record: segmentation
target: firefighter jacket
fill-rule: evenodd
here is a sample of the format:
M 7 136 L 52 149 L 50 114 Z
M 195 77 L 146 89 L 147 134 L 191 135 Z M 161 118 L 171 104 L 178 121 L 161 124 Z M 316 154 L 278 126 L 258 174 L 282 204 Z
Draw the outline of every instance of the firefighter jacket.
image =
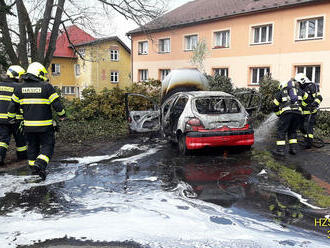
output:
M 302 90 L 307 93 L 309 97 L 306 100 L 302 101 L 302 106 L 303 114 L 313 114 L 317 112 L 319 106 L 323 99 L 319 92 L 319 87 L 314 83 L 308 83 L 301 86 Z
M 279 116 L 280 115 L 284 113 L 295 113 L 300 114 L 302 113 L 302 109 L 301 105 L 303 100 L 307 100 L 308 98 L 308 94 L 304 92 L 297 87 L 290 81 L 286 84 L 282 84 L 279 91 L 277 92 L 273 101 L 273 107 L 275 114 Z
M 6 79 L 1 82 L 0 83 L 0 124 L 9 124 L 8 121 L 8 107 L 11 101 L 12 95 L 15 89 L 18 85 L 15 80 L 11 79 Z M 23 116 L 20 112 L 21 109 L 18 109 L 16 113 L 16 119 L 18 120 L 22 120 Z
M 34 75 L 26 74 L 23 83 L 19 84 L 13 93 L 11 101 L 8 108 L 8 119 L 15 118 L 15 114 L 18 108 L 21 106 L 23 110 L 24 126 L 24 131 L 28 133 L 29 132 L 46 132 L 52 129 L 53 127 L 52 113 L 51 106 L 53 107 L 59 116 L 65 116 L 65 111 L 60 101 L 59 96 L 51 84 L 41 81 L 36 77 Z

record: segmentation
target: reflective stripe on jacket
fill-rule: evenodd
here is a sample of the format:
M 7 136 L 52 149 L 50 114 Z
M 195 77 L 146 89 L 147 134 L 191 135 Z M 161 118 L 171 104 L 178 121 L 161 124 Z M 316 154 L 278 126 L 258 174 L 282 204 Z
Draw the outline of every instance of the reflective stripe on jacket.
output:
M 53 125 L 52 112 L 51 105 L 57 113 L 61 116 L 65 116 L 65 111 L 61 103 L 60 104 L 59 96 L 51 84 L 41 81 L 37 81 L 33 79 L 26 78 L 15 90 L 10 103 L 8 110 L 8 116 L 12 117 L 13 113 L 21 106 L 23 113 L 25 132 L 45 132 L 51 129 Z
M 280 115 L 285 112 L 291 112 L 300 114 L 302 113 L 301 102 L 309 96 L 292 84 L 290 87 L 283 87 L 276 93 L 275 98 L 273 101 L 273 108 L 276 115 Z
M 18 84 L 14 81 L 11 79 L 7 79 L 1 82 L 0 83 L 0 124 L 9 124 L 8 121 L 8 107 L 11 101 L 13 92 L 14 92 L 15 88 Z M 20 113 L 18 112 L 14 112 L 13 115 L 14 116 L 15 116 Z
M 303 114 L 313 114 L 317 112 L 318 108 L 321 103 L 323 99 L 319 92 L 319 87 L 314 83 L 309 83 L 304 85 L 303 84 L 302 89 L 303 91 L 308 94 L 308 98 L 305 102 L 305 99 L 302 103 L 302 106 Z

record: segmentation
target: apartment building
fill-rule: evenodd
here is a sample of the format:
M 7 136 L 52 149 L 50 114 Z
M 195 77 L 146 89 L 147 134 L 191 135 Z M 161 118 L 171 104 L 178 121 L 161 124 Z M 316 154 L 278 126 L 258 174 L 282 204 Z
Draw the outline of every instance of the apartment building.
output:
M 319 84 L 321 92 L 324 98 L 323 106 L 330 106 L 330 57 L 330 26 L 328 22 L 330 14 L 330 0 L 197 0 L 187 3 L 141 28 L 133 30 L 128 33 L 132 42 L 132 72 L 134 81 L 153 79 L 161 79 L 173 69 L 180 68 L 194 68 L 195 66 L 191 64 L 190 59 L 198 42 L 204 41 L 208 49 L 207 56 L 204 61 L 205 73 L 210 74 L 216 73 L 230 77 L 236 87 L 258 87 L 260 79 L 269 72 L 275 80 L 287 81 L 298 72 L 304 72 L 313 81 Z
M 79 44 L 74 45 L 78 50 L 79 54 L 76 64 L 74 65 L 75 77 L 77 83 L 81 89 L 92 86 L 99 92 L 105 88 L 110 89 L 114 87 L 119 87 L 123 89 L 130 86 L 132 84 L 131 75 L 131 58 L 130 50 L 117 36 L 113 36 Z
M 80 97 L 81 93 L 84 88 L 92 86 L 99 92 L 105 88 L 110 89 L 114 87 L 124 88 L 128 86 L 132 83 L 130 76 L 131 65 L 130 50 L 117 36 L 97 39 L 93 37 L 77 26 L 74 25 L 67 28 L 68 37 L 64 31 L 57 39 L 55 52 L 49 68 L 50 80 L 51 84 L 61 89 L 64 96 L 69 99 L 76 97 Z

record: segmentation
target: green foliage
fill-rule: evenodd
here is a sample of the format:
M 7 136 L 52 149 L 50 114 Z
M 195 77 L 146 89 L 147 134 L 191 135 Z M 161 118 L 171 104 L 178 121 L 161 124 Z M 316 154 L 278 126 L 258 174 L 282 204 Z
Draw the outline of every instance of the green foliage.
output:
M 135 83 L 130 87 L 123 90 L 118 87 L 111 89 L 104 89 L 99 93 L 96 92 L 94 88 L 87 88 L 82 91 L 82 99 L 75 98 L 73 101 L 65 101 L 65 105 L 67 113 L 69 119 L 74 120 L 88 120 L 99 119 L 120 121 L 125 119 L 125 94 L 126 92 L 143 94 L 149 96 L 157 103 L 159 101 L 160 81 L 152 80 L 148 82 L 141 82 Z M 150 108 L 149 101 L 147 101 L 143 98 L 136 98 L 130 98 L 129 105 L 135 110 Z
M 330 137 L 330 111 L 320 111 L 317 116 L 316 125 L 314 130 L 316 135 L 320 137 Z
M 218 74 L 213 75 L 215 76 L 207 75 L 206 76 L 209 82 L 209 89 L 212 91 L 222 91 L 231 94 L 233 94 L 234 90 L 231 80 L 231 78 L 224 76 Z
M 57 135 L 57 140 L 65 144 L 70 143 L 85 143 L 86 141 L 90 142 L 97 141 L 102 141 L 117 137 L 117 138 L 122 135 L 127 134 L 128 129 L 126 121 L 107 120 L 101 119 L 94 119 L 92 120 L 68 120 L 63 123 L 60 123 L 61 126 L 60 131 Z
M 209 53 L 206 41 L 204 40 L 200 40 L 197 44 L 194 50 L 190 59 L 190 63 L 194 66 L 196 66 L 200 71 L 205 72 L 204 63 L 205 60 Z
M 259 166 L 265 167 L 271 170 L 276 173 L 283 183 L 287 184 L 290 188 L 297 192 L 301 193 L 305 197 L 314 201 L 318 206 L 323 207 L 330 207 L 330 196 L 326 194 L 323 188 L 313 181 L 305 179 L 302 174 L 291 168 L 290 169 L 288 165 L 284 165 L 275 160 L 270 153 L 271 152 L 263 151 L 253 150 L 252 155 L 254 160 L 256 160 Z
M 82 91 L 82 99 L 75 98 L 71 101 L 63 99 L 68 119 L 65 123 L 59 123 L 61 126 L 60 131 L 58 134 L 58 139 L 63 142 L 76 143 L 80 143 L 92 140 L 104 140 L 122 135 L 127 133 L 128 129 L 125 114 L 125 92 L 138 93 L 149 96 L 153 99 L 159 101 L 160 81 L 152 80 L 148 82 L 141 82 L 135 83 L 130 87 L 123 90 L 118 87 L 111 89 L 105 89 L 98 93 L 96 92 L 94 88 L 87 88 Z M 149 102 L 142 98 L 131 98 L 129 102 L 131 107 L 138 109 L 147 109 Z M 61 94 L 60 90 L 58 93 Z
M 272 102 L 277 91 L 278 91 L 280 82 L 271 78 L 271 76 L 265 76 L 260 82 L 259 92 L 262 96 L 263 100 L 262 101 L 263 103 L 261 107 L 261 111 L 265 114 L 268 114 L 272 112 L 273 111 L 272 106 Z

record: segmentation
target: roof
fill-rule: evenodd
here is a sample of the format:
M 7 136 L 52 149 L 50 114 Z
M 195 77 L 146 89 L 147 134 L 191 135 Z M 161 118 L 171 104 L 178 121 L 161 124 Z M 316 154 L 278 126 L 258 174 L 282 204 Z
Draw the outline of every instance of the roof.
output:
M 70 46 L 70 45 L 69 41 L 65 32 L 64 32 L 58 36 L 56 43 L 56 49 L 53 56 L 56 57 L 63 57 L 76 58 L 74 51 Z M 96 39 L 78 27 L 74 25 L 73 25 L 66 28 L 67 32 L 69 35 L 70 40 L 74 45 L 79 43 L 92 41 Z
M 327 1 L 329 0 L 196 0 L 187 3 L 171 11 L 141 27 L 128 32 L 127 35 L 141 33 L 145 31 L 149 32 L 153 32 L 185 26 L 193 25 L 217 20 L 227 18 L 255 13 L 299 6 L 310 4 L 314 4 L 320 2 Z
M 80 44 L 75 44 L 76 47 L 83 46 L 88 46 L 102 43 L 110 41 L 115 41 L 119 43 L 126 49 L 128 53 L 131 53 L 130 49 L 119 37 L 115 36 L 113 36 L 109 37 L 101 38 L 86 42 L 78 43 Z

